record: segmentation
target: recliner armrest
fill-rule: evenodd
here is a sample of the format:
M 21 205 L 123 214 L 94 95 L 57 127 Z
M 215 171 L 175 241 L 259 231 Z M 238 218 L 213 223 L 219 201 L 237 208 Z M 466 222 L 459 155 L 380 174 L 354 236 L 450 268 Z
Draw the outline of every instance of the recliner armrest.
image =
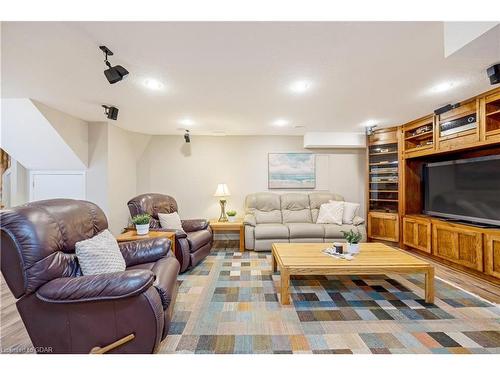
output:
M 205 219 L 189 219 L 187 220 L 181 220 L 182 226 L 185 232 L 193 232 L 206 229 L 209 225 L 209 221 Z
M 139 264 L 154 262 L 168 254 L 171 246 L 171 241 L 166 238 L 156 238 L 154 239 L 147 239 L 127 242 L 119 243 L 120 250 L 125 260 L 127 268 L 128 267 Z
M 353 225 L 356 226 L 363 224 L 365 221 L 362 217 L 356 216 L 353 219 Z
M 152 286 L 156 276 L 150 270 L 128 270 L 128 271 L 96 275 L 91 275 L 76 277 L 68 277 L 55 279 L 40 287 L 36 293 L 37 297 L 45 302 L 56 303 L 76 303 L 96 301 L 114 300 L 131 297 L 142 293 Z
M 255 227 L 256 225 L 256 220 L 254 215 L 252 214 L 246 214 L 244 217 L 243 221 L 244 225 L 247 225 Z

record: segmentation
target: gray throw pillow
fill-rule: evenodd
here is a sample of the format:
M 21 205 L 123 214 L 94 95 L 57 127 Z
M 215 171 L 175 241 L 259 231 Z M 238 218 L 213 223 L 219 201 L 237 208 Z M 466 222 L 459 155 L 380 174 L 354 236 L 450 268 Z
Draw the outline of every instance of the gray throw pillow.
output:
M 93 275 L 124 271 L 126 267 L 125 261 L 114 236 L 106 229 L 97 235 L 89 239 L 75 243 L 75 250 L 83 275 Z

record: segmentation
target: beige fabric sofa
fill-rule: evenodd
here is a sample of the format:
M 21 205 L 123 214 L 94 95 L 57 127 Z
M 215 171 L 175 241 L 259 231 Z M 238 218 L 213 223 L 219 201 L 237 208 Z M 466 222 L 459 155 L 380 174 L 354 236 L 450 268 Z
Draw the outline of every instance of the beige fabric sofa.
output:
M 362 241 L 366 241 L 366 231 L 362 217 L 355 217 L 352 224 L 316 224 L 320 206 L 330 200 L 344 201 L 343 197 L 337 194 L 325 192 L 305 193 L 290 193 L 280 194 L 265 192 L 247 195 L 245 202 L 246 215 L 244 219 L 245 231 L 245 248 L 260 251 L 270 251 L 272 243 L 283 242 L 344 242 L 342 231 L 357 229 L 364 235 Z

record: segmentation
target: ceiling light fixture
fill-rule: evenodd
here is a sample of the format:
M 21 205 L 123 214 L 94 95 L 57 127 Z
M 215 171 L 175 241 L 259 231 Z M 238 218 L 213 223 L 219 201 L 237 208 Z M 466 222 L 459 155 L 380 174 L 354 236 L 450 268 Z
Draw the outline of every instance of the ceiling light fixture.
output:
M 291 92 L 296 93 L 298 94 L 303 93 L 309 90 L 311 86 L 311 82 L 307 80 L 299 80 L 290 84 L 289 88 Z
M 190 143 L 191 141 L 189 129 L 188 131 L 187 129 L 185 130 L 184 139 L 186 143 Z
M 178 123 L 184 126 L 191 126 L 195 125 L 195 121 L 189 118 L 184 118 L 180 120 L 179 119 Z
M 144 85 L 149 89 L 157 91 L 163 89 L 164 85 L 160 81 L 153 79 L 149 78 L 144 81 Z
M 431 87 L 430 92 L 433 93 L 442 93 L 447 91 L 450 90 L 456 86 L 456 82 L 452 82 L 450 81 L 448 82 L 443 82 Z
M 371 127 L 377 126 L 377 123 L 379 123 L 375 120 L 367 120 L 367 121 L 363 123 L 363 126 L 368 127 L 366 128 Z
M 271 123 L 275 126 L 279 127 L 283 127 L 289 125 L 289 121 L 285 119 L 278 119 Z
M 108 56 L 113 56 L 113 52 L 105 46 L 98 47 L 104 52 L 105 56 L 105 63 L 108 68 L 103 72 L 110 84 L 113 84 L 120 81 L 130 73 L 121 65 L 112 66 L 108 60 Z

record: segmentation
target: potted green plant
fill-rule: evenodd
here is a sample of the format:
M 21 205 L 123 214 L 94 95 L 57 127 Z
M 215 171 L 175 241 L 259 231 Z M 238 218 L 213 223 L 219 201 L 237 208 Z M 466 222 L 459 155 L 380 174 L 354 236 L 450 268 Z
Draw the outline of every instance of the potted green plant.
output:
M 233 222 L 235 221 L 237 212 L 234 210 L 229 210 L 231 211 L 227 211 L 228 220 L 229 222 Z
M 362 238 L 362 234 L 358 231 L 360 230 L 355 231 L 352 229 L 348 231 L 341 231 L 343 234 L 345 240 L 347 241 L 348 245 L 348 253 L 352 254 L 356 254 L 359 253 L 359 243 Z
M 141 214 L 134 216 L 132 219 L 133 224 L 135 225 L 136 229 L 138 235 L 146 235 L 149 233 L 150 219 L 150 215 L 148 214 Z

